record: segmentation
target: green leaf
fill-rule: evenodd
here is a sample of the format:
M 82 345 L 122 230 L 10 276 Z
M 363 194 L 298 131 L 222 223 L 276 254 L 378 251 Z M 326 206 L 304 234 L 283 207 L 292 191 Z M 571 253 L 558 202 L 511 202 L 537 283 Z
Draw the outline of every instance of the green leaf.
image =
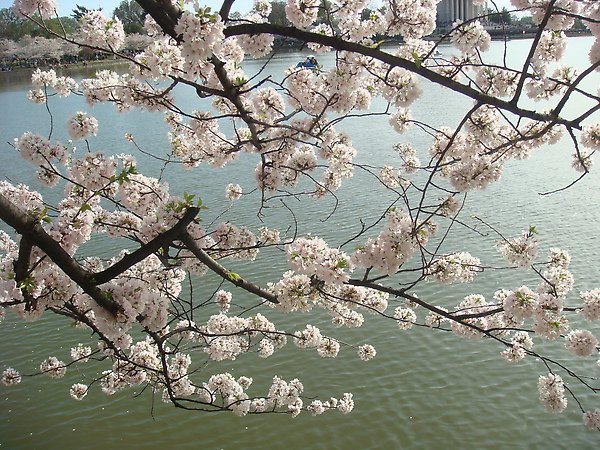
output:
M 237 77 L 234 81 L 234 86 L 239 87 L 240 87 L 247 83 L 247 81 L 246 79 L 241 77 Z
M 196 203 L 196 207 L 202 210 L 203 209 L 208 209 L 208 207 L 204 205 L 203 204 L 202 200 L 199 198 Z
M 183 193 L 184 200 L 187 205 L 191 205 L 195 196 L 195 194 L 189 194 L 186 192 Z
M 226 273 L 227 278 L 231 281 L 233 282 L 238 281 L 242 279 L 240 275 L 234 272 L 228 271 Z
M 422 64 L 421 59 L 419 55 L 416 51 L 413 51 L 412 54 L 415 64 L 417 68 L 421 68 Z
M 80 207 L 79 212 L 84 213 L 82 212 L 90 211 L 92 210 L 91 206 L 87 203 L 85 203 Z
M 35 280 L 32 276 L 30 276 L 26 278 L 19 284 L 19 289 L 26 291 L 27 293 L 31 293 L 35 288 L 36 287 Z
M 341 259 L 336 261 L 336 268 L 344 269 L 349 267 L 348 261 L 344 259 Z
M 32 211 L 31 210 L 28 214 L 40 221 L 42 221 L 46 223 L 51 223 L 51 219 L 48 215 L 49 208 L 48 207 L 44 207 L 44 209 L 40 211 L 37 208 Z
M 386 40 L 380 40 L 370 45 L 370 49 L 371 48 L 375 49 L 380 47 L 385 41 Z

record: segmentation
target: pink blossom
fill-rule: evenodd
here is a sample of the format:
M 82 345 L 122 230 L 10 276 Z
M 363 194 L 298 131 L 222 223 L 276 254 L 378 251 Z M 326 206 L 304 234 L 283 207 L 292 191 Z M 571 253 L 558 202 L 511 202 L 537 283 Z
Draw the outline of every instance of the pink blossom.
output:
M 589 330 L 581 330 L 577 329 L 570 332 L 565 338 L 565 347 L 569 352 L 578 356 L 589 356 L 597 352 L 598 340 Z
M 14 0 L 14 9 L 17 15 L 24 17 L 39 14 L 44 18 L 50 18 L 57 15 L 57 8 L 55 0 Z

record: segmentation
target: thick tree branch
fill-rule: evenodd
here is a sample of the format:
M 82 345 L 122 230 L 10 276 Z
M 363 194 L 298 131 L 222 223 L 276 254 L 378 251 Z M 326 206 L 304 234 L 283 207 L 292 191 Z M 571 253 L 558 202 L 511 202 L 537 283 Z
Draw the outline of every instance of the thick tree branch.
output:
M 426 309 L 450 320 L 460 322 L 453 314 L 428 303 L 412 295 L 408 294 L 402 290 L 382 285 L 368 280 L 350 279 L 347 284 L 355 286 L 360 286 L 369 288 L 388 293 L 388 294 L 403 298 L 422 306 Z
M 244 24 L 234 25 L 225 29 L 224 33 L 226 37 L 241 35 L 269 34 L 293 38 L 308 42 L 312 42 L 331 47 L 339 51 L 349 51 L 374 58 L 393 67 L 400 67 L 410 71 L 430 81 L 473 99 L 479 103 L 491 105 L 520 116 L 538 121 L 555 123 L 581 130 L 581 124 L 576 120 L 567 120 L 552 113 L 546 114 L 522 108 L 508 101 L 488 95 L 440 74 L 414 62 L 384 52 L 376 48 L 366 47 L 356 43 L 345 41 L 339 38 L 300 30 L 293 27 L 286 27 L 264 23 Z
M 169 0 L 135 0 L 157 23 L 161 27 L 163 31 L 174 39 L 178 41 L 181 40 L 175 31 L 175 26 L 182 12 L 180 9 Z
M 228 20 L 229 14 L 232 6 L 235 1 L 236 0 L 225 0 L 222 5 L 221 10 L 220 8 L 219 14 L 221 18 L 221 19 L 225 24 Z
M 228 270 L 216 261 L 201 248 L 198 245 L 194 239 L 187 232 L 183 232 L 179 238 L 188 249 L 204 264 L 211 270 L 224 279 L 239 287 L 264 299 L 272 303 L 280 303 L 273 294 L 254 284 L 243 279 L 236 274 L 234 274 Z
M 269 34 L 298 39 L 302 41 L 318 43 L 338 50 L 357 53 L 372 57 L 393 67 L 400 67 L 410 71 L 430 81 L 443 86 L 483 104 L 491 105 L 523 117 L 538 121 L 556 123 L 577 129 L 581 129 L 580 121 L 576 120 L 567 120 L 553 113 L 542 113 L 518 107 L 513 101 L 507 101 L 481 92 L 469 86 L 458 82 L 429 69 L 420 64 L 383 52 L 377 48 L 367 47 L 360 44 L 346 41 L 338 37 L 309 32 L 292 27 L 287 27 L 265 23 L 246 23 L 225 27 L 224 33 L 226 37 L 241 35 Z M 182 12 L 167 0 L 136 0 L 157 22 L 167 34 L 178 40 L 174 28 Z
M 8 200 L 4 195 L 0 194 L 0 218 L 22 236 L 40 249 L 72 280 L 83 289 L 83 291 L 93 299 L 99 305 L 113 314 L 119 313 L 120 307 L 115 301 L 110 299 L 91 281 L 92 277 L 91 273 L 82 268 L 80 264 L 71 257 L 43 228 L 36 217 L 31 216 Z
M 193 220 L 199 212 L 199 208 L 192 207 L 187 209 L 184 215 L 175 226 L 159 235 L 132 253 L 126 255 L 116 263 L 101 272 L 94 275 L 92 280 L 95 284 L 100 285 L 113 279 L 134 265 L 140 262 L 164 246 L 169 244 L 178 237 Z
M 18 259 L 14 263 L 15 279 L 18 284 L 27 278 L 27 274 L 29 269 L 29 264 L 32 250 L 33 246 L 32 242 L 27 238 L 23 236 L 20 243 L 19 248 Z
M 235 87 L 229 78 L 224 66 L 226 66 L 214 54 L 210 60 L 213 65 L 215 73 L 224 89 L 225 96 L 235 107 L 238 111 L 242 120 L 247 124 L 252 136 L 252 144 L 258 149 L 262 148 L 260 141 L 254 120 L 244 106 L 239 95 L 239 88 Z

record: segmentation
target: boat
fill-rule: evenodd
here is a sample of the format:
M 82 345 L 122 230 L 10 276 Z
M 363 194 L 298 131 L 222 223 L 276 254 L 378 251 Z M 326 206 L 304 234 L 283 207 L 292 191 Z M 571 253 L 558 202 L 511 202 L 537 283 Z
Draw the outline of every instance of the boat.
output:
M 306 69 L 310 69 L 316 72 L 320 71 L 321 67 L 315 57 L 311 55 L 310 55 L 303 61 L 301 61 L 297 63 L 296 68 Z

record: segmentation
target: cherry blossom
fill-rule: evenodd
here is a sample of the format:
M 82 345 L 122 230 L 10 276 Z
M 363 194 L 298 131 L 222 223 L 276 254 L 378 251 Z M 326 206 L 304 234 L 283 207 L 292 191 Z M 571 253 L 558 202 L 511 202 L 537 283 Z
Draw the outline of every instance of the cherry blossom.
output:
M 549 374 L 546 376 L 540 376 L 538 383 L 539 398 L 541 403 L 548 412 L 555 413 L 562 413 L 567 406 L 567 400 L 565 396 L 565 390 L 562 378 L 559 375 Z
M 17 14 L 23 16 L 29 16 L 39 14 L 44 18 L 49 18 L 55 15 L 57 10 L 56 2 L 53 0 L 15 0 L 14 4 L 14 8 Z
M 598 340 L 589 330 L 573 330 L 565 337 L 565 346 L 568 351 L 578 356 L 589 356 L 596 352 L 596 348 L 598 345 Z
M 8 386 L 12 386 L 20 383 L 21 381 L 21 376 L 18 371 L 17 371 L 13 368 L 9 367 L 3 371 L 1 381 L 3 385 Z
M 437 43 L 428 39 L 436 25 L 437 0 L 393 0 L 364 15 L 369 3 L 363 0 L 287 0 L 284 11 L 292 27 L 270 25 L 271 2 L 256 0 L 249 14 L 234 17 L 227 6 L 216 13 L 196 1 L 164 2 L 147 16 L 145 28 L 153 40 L 134 56 L 119 53 L 125 37 L 122 23 L 94 10 L 82 15 L 79 34 L 62 38 L 127 61 L 127 74 L 104 68 L 82 81 L 37 68 L 32 74 L 28 100 L 49 112 L 50 132 L 26 132 L 14 140 L 11 148 L 30 165 L 42 187 L 0 181 L 0 215 L 13 233 L 0 232 L 0 314 L 31 322 L 52 313 L 68 317 L 99 343 L 69 343 L 41 363 L 38 371 L 52 378 L 67 377 L 67 367 L 93 361 L 103 364 L 94 382 L 70 384 L 69 396 L 80 401 L 94 388 L 110 395 L 135 387 L 156 393 L 164 401 L 186 409 L 227 410 L 238 416 L 270 412 L 320 415 L 334 411 L 348 415 L 354 408 L 354 396 L 343 387 L 328 400 L 312 398 L 298 378 L 273 376 L 262 393 L 249 375 L 225 373 L 223 363 L 270 358 L 282 349 L 334 360 L 349 346 L 356 361 L 371 361 L 379 352 L 353 331 L 372 321 L 387 321 L 403 330 L 448 334 L 498 344 L 501 357 L 512 365 L 531 355 L 549 373 L 538 378 L 538 395 L 544 409 L 557 414 L 567 408 L 566 380 L 591 388 L 584 368 L 563 366 L 563 355 L 594 356 L 599 348 L 594 332 L 577 328 L 582 317 L 591 322 L 600 319 L 600 290 L 579 281 L 571 270 L 571 255 L 531 227 L 515 237 L 504 230 L 526 225 L 516 213 L 494 225 L 470 214 L 482 191 L 510 172 L 504 166 L 517 165 L 548 144 L 567 152 L 567 168 L 583 177 L 594 170 L 593 155 L 600 147 L 600 129 L 596 106 L 573 105 L 580 94 L 593 103 L 598 93 L 586 86 L 590 70 L 563 65 L 569 31 L 577 15 L 593 34 L 589 62 L 600 62 L 600 9 L 595 3 L 570 0 L 512 0 L 540 26 L 520 65 L 489 59 L 490 35 L 479 19 L 453 23 L 447 37 L 455 48 L 453 55 L 439 55 Z M 168 142 L 164 155 L 127 130 L 123 144 L 131 147 L 131 155 L 118 148 L 98 148 L 99 121 L 83 110 L 70 112 L 67 124 L 52 121 L 54 104 L 75 93 L 90 106 L 111 103 L 118 113 L 135 110 L 163 114 Z M 294 66 L 269 74 L 278 37 L 299 39 L 330 62 L 311 69 Z M 415 106 L 427 90 L 440 88 L 468 100 L 460 120 L 444 114 L 438 124 Z M 191 193 L 169 179 L 175 166 L 203 179 L 201 171 L 244 171 L 222 179 L 221 195 L 207 199 L 204 185 Z M 379 120 L 396 141 L 370 155 L 354 131 L 356 120 L 365 125 L 362 138 L 375 141 L 368 120 Z M 57 14 L 54 0 L 16 0 L 14 10 L 46 27 L 44 20 Z M 376 212 L 370 218 L 357 195 L 350 201 L 344 188 L 356 182 L 374 193 Z M 12 387 L 30 374 L 6 367 L 1 384 Z M 506 262 L 501 264 L 487 251 L 472 255 L 471 239 L 497 249 Z M 480 292 L 477 282 L 490 273 L 497 278 L 495 292 Z M 320 221 L 307 225 L 299 203 L 316 208 Z M 586 428 L 599 429 L 598 411 L 587 410 L 582 418 Z M 257 261 L 269 269 L 263 287 L 255 282 Z M 380 45 L 379 36 L 403 38 L 392 50 Z M 569 391 L 584 412 L 589 395 Z M 263 67 L 250 74 L 244 58 L 256 58 Z M 105 254 L 89 255 L 88 248 L 108 241 Z M 257 211 L 255 215 L 236 214 L 238 203 Z M 76 142 L 57 141 L 59 126 Z M 148 157 L 162 162 L 160 173 L 148 167 Z M 338 327 L 346 327 L 355 339 L 340 339 Z M 181 101 L 181 92 L 194 98 L 193 108 Z M 338 221 L 340 212 L 350 207 L 352 216 Z M 287 211 L 288 219 L 279 219 L 277 210 Z M 549 249 L 546 259 L 537 255 L 542 248 Z

